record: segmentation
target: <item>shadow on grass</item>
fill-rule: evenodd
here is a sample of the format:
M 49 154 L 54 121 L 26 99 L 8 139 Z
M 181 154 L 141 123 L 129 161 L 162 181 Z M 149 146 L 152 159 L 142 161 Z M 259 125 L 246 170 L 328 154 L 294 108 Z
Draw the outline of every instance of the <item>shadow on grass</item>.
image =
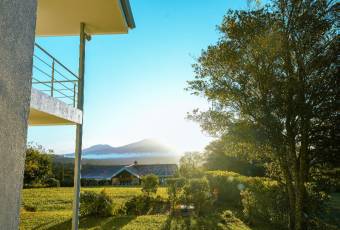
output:
M 134 216 L 117 216 L 113 217 L 109 217 L 105 218 L 99 217 L 84 217 L 80 219 L 80 229 L 84 229 L 93 228 L 98 227 L 96 228 L 106 230 L 116 229 L 120 229 L 126 225 L 131 221 L 137 217 Z M 47 229 L 54 230 L 61 230 L 70 229 L 72 225 L 71 220 L 72 219 L 70 219 L 66 221 L 53 226 Z
M 209 230 L 218 229 L 218 224 L 220 220 L 218 213 L 204 216 L 170 216 L 170 214 L 162 227 L 162 230 L 178 229 L 189 230 L 193 229 L 202 230 Z

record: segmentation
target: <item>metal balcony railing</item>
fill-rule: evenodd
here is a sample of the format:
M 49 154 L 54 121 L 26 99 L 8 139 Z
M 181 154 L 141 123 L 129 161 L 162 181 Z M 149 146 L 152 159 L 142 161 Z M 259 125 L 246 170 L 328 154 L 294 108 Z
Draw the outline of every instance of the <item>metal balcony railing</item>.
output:
M 78 76 L 69 69 L 55 58 L 39 45 L 35 44 L 33 59 L 33 66 L 32 87 L 39 90 L 72 106 L 76 108 L 77 102 L 78 83 L 79 79 Z

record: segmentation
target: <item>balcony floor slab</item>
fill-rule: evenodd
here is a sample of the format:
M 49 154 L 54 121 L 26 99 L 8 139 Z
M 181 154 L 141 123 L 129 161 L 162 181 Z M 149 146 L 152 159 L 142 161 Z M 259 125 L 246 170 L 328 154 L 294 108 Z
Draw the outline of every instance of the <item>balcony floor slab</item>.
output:
M 47 125 L 67 125 L 82 124 L 82 111 L 69 105 L 38 90 L 32 88 L 31 93 L 30 111 L 28 123 L 30 126 Z

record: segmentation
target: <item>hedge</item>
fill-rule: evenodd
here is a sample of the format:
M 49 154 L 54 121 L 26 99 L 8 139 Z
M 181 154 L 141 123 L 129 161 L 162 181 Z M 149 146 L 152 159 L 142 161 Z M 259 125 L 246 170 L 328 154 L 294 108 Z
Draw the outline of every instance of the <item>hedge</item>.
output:
M 223 171 L 208 171 L 206 175 L 208 179 L 213 193 L 218 203 L 227 207 L 234 206 L 242 209 L 245 218 L 251 223 L 262 221 L 269 221 L 274 225 L 278 225 L 285 226 L 288 220 L 287 212 L 288 214 L 287 197 L 283 187 L 276 181 L 262 177 L 247 177 L 233 172 Z

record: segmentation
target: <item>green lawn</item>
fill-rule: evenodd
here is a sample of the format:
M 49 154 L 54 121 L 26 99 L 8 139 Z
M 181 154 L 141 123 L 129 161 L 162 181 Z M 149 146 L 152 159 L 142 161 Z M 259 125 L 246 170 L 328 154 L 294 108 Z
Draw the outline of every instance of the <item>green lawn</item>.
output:
M 68 229 L 71 223 L 73 188 L 37 188 L 35 189 L 24 189 L 23 194 L 21 214 L 21 229 Z M 79 226 L 83 229 L 135 229 L 134 227 L 142 222 L 144 222 L 140 229 L 159 229 L 160 225 L 165 221 L 166 216 L 141 216 L 136 218 L 128 217 L 115 217 L 100 219 L 82 218 Z M 135 195 L 141 194 L 141 189 L 137 187 L 105 187 L 107 193 L 111 196 L 115 206 L 116 210 L 129 199 Z M 94 188 L 82 188 L 82 191 L 93 191 L 100 192 L 104 187 L 96 187 Z M 159 188 L 157 194 L 163 197 L 167 197 L 166 188 Z M 33 209 L 32 208 L 36 210 L 32 212 L 28 210 Z
M 23 207 L 27 206 L 36 208 L 36 211 L 63 211 L 72 209 L 73 189 L 71 188 L 36 188 L 34 189 L 24 189 L 23 192 L 23 202 L 22 200 Z M 141 188 L 137 187 L 105 187 L 106 191 L 111 197 L 113 201 L 115 206 L 118 207 L 123 204 L 130 198 L 136 195 L 141 194 Z M 94 191 L 99 193 L 104 187 L 95 187 L 93 188 L 82 188 L 81 192 L 82 191 Z M 167 197 L 166 188 L 162 187 L 158 189 L 157 195 L 159 195 L 163 197 Z
M 71 228 L 72 202 L 72 198 L 73 192 L 72 188 L 40 188 L 38 189 L 24 189 L 21 213 L 21 222 L 20 229 L 24 230 L 33 229 L 37 230 L 40 229 L 65 230 Z M 217 229 L 220 220 L 217 214 L 210 214 L 212 215 L 202 218 L 187 217 L 183 218 L 179 217 L 173 218 L 167 215 L 122 216 L 116 216 L 105 218 L 84 217 L 80 219 L 80 229 L 100 229 L 147 230 L 157 230 L 162 229 L 166 230 L 185 229 Z M 105 187 L 106 191 L 112 198 L 116 209 L 120 207 L 126 201 L 133 196 L 141 193 L 141 189 L 137 187 Z M 229 224 L 227 229 L 238 230 L 250 230 L 243 222 L 237 220 Z M 167 197 L 166 188 L 159 188 L 157 194 L 163 197 Z M 99 192 L 104 188 L 95 188 L 83 188 L 82 191 L 87 190 Z M 31 208 L 35 209 L 35 211 L 26 211 Z

